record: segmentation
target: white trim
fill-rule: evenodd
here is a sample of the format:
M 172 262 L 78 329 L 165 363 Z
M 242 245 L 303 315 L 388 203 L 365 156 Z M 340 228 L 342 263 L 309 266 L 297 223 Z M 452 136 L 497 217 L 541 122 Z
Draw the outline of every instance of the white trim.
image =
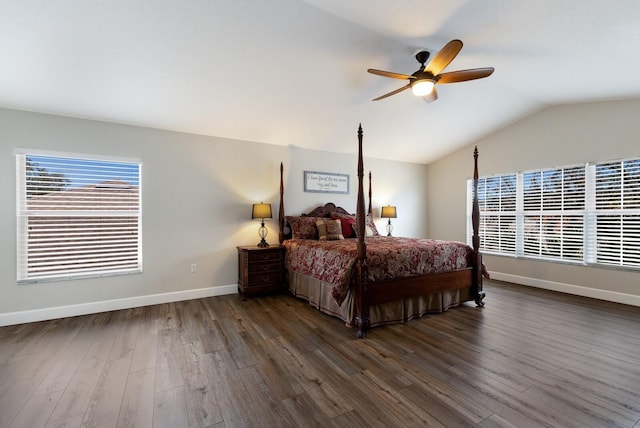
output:
M 44 150 L 16 148 L 12 151 L 14 155 L 26 155 L 43 156 L 61 158 L 76 158 L 86 160 L 91 160 L 111 162 L 136 163 L 142 164 L 141 158 L 120 157 L 120 156 L 90 154 L 79 153 Z
M 237 293 L 237 284 L 212 287 L 175 292 L 156 294 L 151 295 L 101 301 L 72 305 L 5 313 L 0 314 L 0 326 L 4 326 L 32 322 L 97 313 L 172 302 L 216 296 L 227 295 Z
M 497 272 L 490 272 L 492 279 L 545 289 L 555 291 L 592 298 L 623 304 L 640 307 L 640 295 L 635 295 L 613 291 L 596 289 L 577 285 L 539 279 Z

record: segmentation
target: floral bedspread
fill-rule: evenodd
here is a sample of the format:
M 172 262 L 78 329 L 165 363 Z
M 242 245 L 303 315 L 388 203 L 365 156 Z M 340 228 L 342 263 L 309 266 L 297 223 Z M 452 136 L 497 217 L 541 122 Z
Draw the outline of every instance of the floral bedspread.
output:
M 380 236 L 366 240 L 367 260 L 369 268 L 369 281 L 376 281 L 404 277 L 418 274 L 442 272 L 464 268 L 469 265 L 471 250 L 469 246 L 462 242 Z M 328 241 L 301 239 L 294 239 L 283 242 L 286 249 L 286 267 L 290 270 L 332 284 L 332 296 L 340 306 L 348 293 L 352 268 L 355 262 L 357 251 L 355 239 Z

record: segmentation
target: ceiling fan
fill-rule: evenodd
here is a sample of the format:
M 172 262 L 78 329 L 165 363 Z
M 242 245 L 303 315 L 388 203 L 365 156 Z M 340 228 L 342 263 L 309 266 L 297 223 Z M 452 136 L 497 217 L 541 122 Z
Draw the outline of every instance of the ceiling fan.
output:
M 483 78 L 490 76 L 494 72 L 494 67 L 478 68 L 441 73 L 451 62 L 458 54 L 464 45 L 460 40 L 454 39 L 449 42 L 427 63 L 430 53 L 426 51 L 420 51 L 414 56 L 421 65 L 420 69 L 410 75 L 402 74 L 374 69 L 366 70 L 370 73 L 386 77 L 404 80 L 410 80 L 408 84 L 400 88 L 373 99 L 373 101 L 377 101 L 411 88 L 414 95 L 420 96 L 427 102 L 434 102 L 438 97 L 434 84 L 447 83 L 453 83 Z

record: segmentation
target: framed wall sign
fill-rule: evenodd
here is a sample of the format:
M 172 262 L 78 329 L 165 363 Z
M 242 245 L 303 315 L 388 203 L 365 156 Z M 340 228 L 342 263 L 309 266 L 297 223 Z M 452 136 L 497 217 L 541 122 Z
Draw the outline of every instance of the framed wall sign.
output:
M 328 173 L 312 171 L 304 171 L 304 191 L 307 192 L 328 193 L 345 194 L 349 194 L 349 175 L 347 174 Z

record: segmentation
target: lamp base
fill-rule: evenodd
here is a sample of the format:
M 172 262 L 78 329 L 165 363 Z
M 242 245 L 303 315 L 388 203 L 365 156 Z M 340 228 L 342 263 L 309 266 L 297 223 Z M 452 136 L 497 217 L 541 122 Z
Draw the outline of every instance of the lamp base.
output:
M 388 219 L 388 224 L 386 225 L 386 229 L 388 233 L 387 236 L 390 237 L 392 236 L 393 227 L 391 223 L 390 219 Z
M 261 223 L 261 225 L 259 229 L 259 236 L 261 237 L 261 241 L 257 244 L 257 246 L 262 248 L 267 247 L 269 247 L 269 245 L 265 239 L 268 233 L 268 231 L 264 224 L 264 218 Z

